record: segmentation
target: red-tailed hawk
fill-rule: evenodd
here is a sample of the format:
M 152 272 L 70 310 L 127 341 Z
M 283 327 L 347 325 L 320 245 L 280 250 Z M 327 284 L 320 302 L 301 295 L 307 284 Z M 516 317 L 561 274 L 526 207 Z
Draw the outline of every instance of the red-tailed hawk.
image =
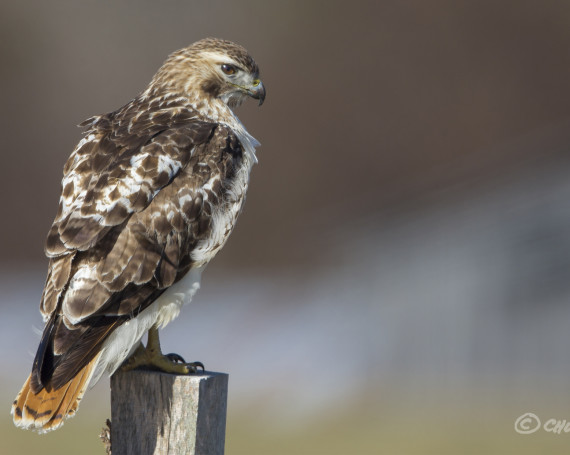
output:
M 263 102 L 266 90 L 259 79 L 258 66 L 244 48 L 231 42 L 217 39 L 204 39 L 170 55 L 143 93 L 115 112 L 90 118 L 80 125 L 88 129 L 65 165 L 59 208 L 46 242 L 49 269 L 40 307 L 46 323 L 31 373 L 13 404 L 12 413 L 16 425 L 44 432 L 58 428 L 66 417 L 74 415 L 85 390 L 105 374 L 112 374 L 130 356 L 127 368 L 148 364 L 168 372 L 188 373 L 201 364 L 180 364 L 180 358 L 160 354 L 158 330 L 178 315 L 182 305 L 189 302 L 199 287 L 201 273 L 207 264 L 224 245 L 243 206 L 251 169 L 256 160 L 255 149 L 259 144 L 246 130 L 231 110 L 249 96 Z M 146 331 L 150 334 L 146 348 L 139 342 Z

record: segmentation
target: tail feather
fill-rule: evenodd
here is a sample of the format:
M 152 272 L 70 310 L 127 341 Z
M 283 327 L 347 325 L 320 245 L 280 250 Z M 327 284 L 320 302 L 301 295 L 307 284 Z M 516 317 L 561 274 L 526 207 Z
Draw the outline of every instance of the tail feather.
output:
M 61 415 L 69 417 L 67 418 L 74 416 L 81 400 L 89 384 L 93 370 L 93 366 L 89 371 L 85 368 L 79 372 L 78 377 L 81 376 L 78 381 L 70 381 L 69 389 L 64 396 L 56 412 L 56 415 Z
M 37 393 L 32 392 L 31 384 L 31 376 L 29 376 L 13 404 L 12 409 L 12 414 L 15 425 L 22 428 L 36 430 L 42 433 L 56 429 L 62 425 L 65 419 L 74 415 L 89 384 L 94 369 L 100 356 L 96 356 L 93 360 L 86 365 L 79 373 L 63 386 L 56 390 L 51 389 L 48 385 Z

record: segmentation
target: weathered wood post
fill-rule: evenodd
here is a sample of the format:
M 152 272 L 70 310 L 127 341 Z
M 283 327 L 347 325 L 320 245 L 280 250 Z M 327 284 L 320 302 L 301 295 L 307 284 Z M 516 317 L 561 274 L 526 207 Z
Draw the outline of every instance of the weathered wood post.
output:
M 111 379 L 111 443 L 112 455 L 224 455 L 227 400 L 228 374 L 207 372 L 190 375 L 174 375 L 160 372 L 143 370 L 134 370 L 126 372 L 116 372 Z

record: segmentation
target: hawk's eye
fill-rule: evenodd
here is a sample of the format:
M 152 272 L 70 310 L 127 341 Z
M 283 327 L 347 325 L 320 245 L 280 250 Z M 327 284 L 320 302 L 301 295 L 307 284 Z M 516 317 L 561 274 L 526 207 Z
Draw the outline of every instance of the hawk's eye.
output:
M 236 73 L 237 69 L 232 65 L 228 64 L 222 64 L 221 67 L 222 71 L 226 74 L 228 75 L 232 75 Z

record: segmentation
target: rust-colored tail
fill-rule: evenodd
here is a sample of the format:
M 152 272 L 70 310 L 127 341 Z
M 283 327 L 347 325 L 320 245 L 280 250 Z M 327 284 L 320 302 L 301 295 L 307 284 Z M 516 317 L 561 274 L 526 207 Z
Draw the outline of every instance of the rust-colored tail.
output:
M 59 428 L 65 419 L 74 415 L 87 388 L 94 368 L 100 356 L 97 356 L 88 364 L 72 379 L 59 389 L 53 390 L 49 386 L 44 388 L 37 393 L 33 392 L 30 386 L 31 376 L 29 376 L 12 405 L 12 414 L 15 425 L 22 428 L 36 430 L 41 433 Z

